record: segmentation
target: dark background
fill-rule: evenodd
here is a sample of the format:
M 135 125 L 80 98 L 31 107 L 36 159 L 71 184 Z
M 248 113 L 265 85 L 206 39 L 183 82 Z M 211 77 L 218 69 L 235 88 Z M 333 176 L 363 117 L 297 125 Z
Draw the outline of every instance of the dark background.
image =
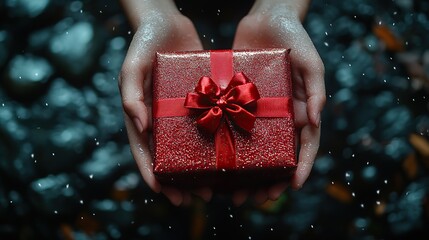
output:
M 234 207 L 227 197 L 217 196 L 207 204 L 197 199 L 189 207 L 173 207 L 163 195 L 153 193 L 142 180 L 129 150 L 117 86 L 117 76 L 132 35 L 130 27 L 117 1 L 2 0 L 0 7 L 0 239 L 227 239 L 347 239 L 424 239 L 429 225 L 429 34 L 429 2 L 416 0 L 374 1 L 341 1 L 327 0 L 313 1 L 304 24 L 325 64 L 326 76 L 327 104 L 322 116 L 322 134 L 320 151 L 309 180 L 301 191 L 287 190 L 278 200 L 256 205 L 250 200 L 240 207 Z M 237 23 L 251 7 L 252 1 L 184 1 L 177 1 L 178 8 L 194 21 L 206 49 L 230 48 Z

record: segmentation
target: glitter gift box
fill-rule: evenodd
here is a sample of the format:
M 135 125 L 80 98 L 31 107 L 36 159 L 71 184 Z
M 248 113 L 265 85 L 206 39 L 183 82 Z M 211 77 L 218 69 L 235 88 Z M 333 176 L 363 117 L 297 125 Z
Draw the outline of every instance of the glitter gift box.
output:
M 157 53 L 153 74 L 153 111 L 154 173 L 161 183 L 186 188 L 209 186 L 225 190 L 241 187 L 254 187 L 258 185 L 272 184 L 277 181 L 287 181 L 296 168 L 295 134 L 292 99 L 292 88 L 289 49 L 260 49 L 258 50 L 225 50 Z

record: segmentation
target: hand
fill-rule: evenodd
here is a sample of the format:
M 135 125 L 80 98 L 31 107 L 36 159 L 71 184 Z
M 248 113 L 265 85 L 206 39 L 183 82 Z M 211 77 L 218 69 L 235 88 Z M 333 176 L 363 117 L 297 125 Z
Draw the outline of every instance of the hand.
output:
M 190 203 L 192 193 L 169 187 L 161 186 L 154 176 L 153 171 L 152 158 L 149 147 L 152 125 L 152 107 L 151 82 L 152 62 L 157 51 L 202 50 L 202 45 L 195 29 L 191 21 L 179 12 L 172 1 L 168 0 L 158 1 L 124 0 L 123 5 L 133 25 L 137 29 L 130 45 L 121 70 L 119 78 L 119 87 L 122 98 L 123 107 L 125 112 L 124 117 L 132 154 L 146 183 L 153 191 L 164 193 L 174 205 Z M 193 193 L 195 193 L 207 201 L 210 200 L 212 193 L 210 189 L 202 189 Z
M 297 170 L 291 181 L 291 188 L 300 189 L 308 177 L 312 168 L 319 147 L 320 135 L 320 114 L 326 101 L 324 81 L 324 65 L 319 55 L 301 22 L 306 12 L 308 1 L 267 0 L 256 1 L 248 15 L 241 20 L 238 26 L 233 45 L 233 49 L 264 48 L 277 47 L 291 49 L 292 77 L 294 88 L 294 99 L 295 122 L 300 147 Z M 276 200 L 288 185 L 283 183 L 268 189 L 263 189 L 258 191 L 255 197 L 258 202 L 262 202 L 268 199 Z M 236 204 L 240 204 L 246 200 L 248 192 L 242 191 L 235 194 L 232 198 Z

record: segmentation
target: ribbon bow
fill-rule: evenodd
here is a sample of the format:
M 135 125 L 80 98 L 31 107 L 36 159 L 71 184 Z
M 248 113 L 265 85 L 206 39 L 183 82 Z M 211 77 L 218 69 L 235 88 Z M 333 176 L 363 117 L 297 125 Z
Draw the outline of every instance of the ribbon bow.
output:
M 253 128 L 256 116 L 251 113 L 244 108 L 245 106 L 256 102 L 260 97 L 259 93 L 255 85 L 241 72 L 234 75 L 228 85 L 223 91 L 210 77 L 201 77 L 194 90 L 194 92 L 188 93 L 185 100 L 185 107 L 187 108 L 203 110 L 207 110 L 198 117 L 196 121 L 199 126 L 210 133 L 214 134 L 217 130 L 223 121 L 231 121 L 244 130 L 249 131 Z

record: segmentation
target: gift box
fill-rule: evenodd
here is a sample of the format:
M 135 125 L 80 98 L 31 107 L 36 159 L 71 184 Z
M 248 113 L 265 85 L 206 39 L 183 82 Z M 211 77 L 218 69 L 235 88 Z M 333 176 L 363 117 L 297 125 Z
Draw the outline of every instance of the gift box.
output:
M 154 174 L 161 183 L 184 188 L 207 186 L 222 190 L 271 184 L 280 181 L 287 181 L 296 169 L 296 150 L 292 95 L 292 85 L 289 53 L 289 49 L 259 49 L 257 50 L 224 50 L 157 53 L 153 74 L 153 140 Z

